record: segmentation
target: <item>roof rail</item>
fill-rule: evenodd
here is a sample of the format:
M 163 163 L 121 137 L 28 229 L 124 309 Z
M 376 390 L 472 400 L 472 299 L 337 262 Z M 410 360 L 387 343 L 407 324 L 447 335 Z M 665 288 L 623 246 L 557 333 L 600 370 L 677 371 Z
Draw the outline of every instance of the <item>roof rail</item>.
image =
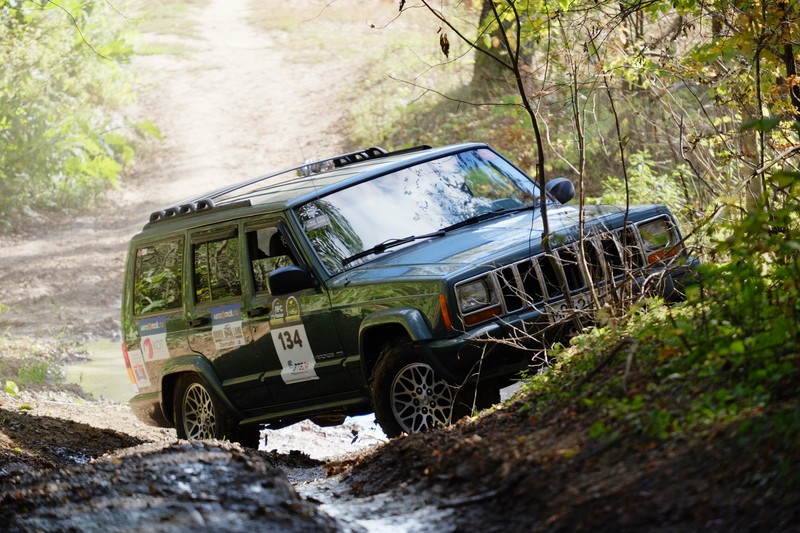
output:
M 179 216 L 192 214 L 220 207 L 215 204 L 214 200 L 239 189 L 263 182 L 290 172 L 298 172 L 298 178 L 306 177 L 319 173 L 357 163 L 389 156 L 430 149 L 429 145 L 421 145 L 415 147 L 389 152 L 380 147 L 371 147 L 361 150 L 347 153 L 324 159 L 313 161 L 307 161 L 299 165 L 274 172 L 218 189 L 198 197 L 185 200 L 167 208 L 154 212 L 150 215 L 149 224 L 165 221 Z M 238 201 L 236 205 L 242 205 Z

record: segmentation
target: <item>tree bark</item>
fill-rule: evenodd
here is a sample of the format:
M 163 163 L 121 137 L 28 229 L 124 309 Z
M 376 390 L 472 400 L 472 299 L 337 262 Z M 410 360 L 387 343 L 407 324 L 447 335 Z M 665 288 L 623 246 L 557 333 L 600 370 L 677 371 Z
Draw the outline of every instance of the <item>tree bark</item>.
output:
M 496 19 L 492 7 L 492 0 L 483 0 L 478 23 L 479 32 L 474 47 L 489 52 L 489 55 L 476 50 L 472 81 L 471 84 L 474 96 L 490 96 L 496 89 L 514 84 L 514 78 L 510 76 L 509 69 L 491 56 L 499 57 L 510 63 L 511 59 L 500 44 L 502 39 L 499 28 L 489 33 L 489 44 L 487 45 L 485 34 L 486 28 Z

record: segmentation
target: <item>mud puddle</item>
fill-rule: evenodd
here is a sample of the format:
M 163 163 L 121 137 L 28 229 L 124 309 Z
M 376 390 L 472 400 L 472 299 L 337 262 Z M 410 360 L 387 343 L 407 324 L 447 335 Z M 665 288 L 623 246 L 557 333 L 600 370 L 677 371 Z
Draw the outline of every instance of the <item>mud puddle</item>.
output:
M 313 469 L 306 472 L 287 472 L 287 476 L 294 485 L 295 491 L 307 501 L 317 504 L 320 511 L 334 519 L 348 531 L 365 531 L 371 533 L 444 533 L 455 530 L 453 526 L 447 525 L 455 510 L 451 509 L 442 509 L 427 500 L 426 495 L 410 493 L 405 487 L 399 487 L 393 492 L 364 497 L 352 496 L 351 487 L 345 484 L 339 476 L 328 478 L 321 477 L 308 481 L 299 481 L 310 474 L 325 476 L 321 469 Z
M 81 349 L 86 352 L 85 359 L 69 365 L 66 370 L 66 382 L 79 385 L 86 392 L 99 399 L 105 399 L 119 403 L 124 404 L 136 393 L 136 387 L 130 381 L 121 350 L 119 342 L 109 339 L 97 339 L 82 345 Z

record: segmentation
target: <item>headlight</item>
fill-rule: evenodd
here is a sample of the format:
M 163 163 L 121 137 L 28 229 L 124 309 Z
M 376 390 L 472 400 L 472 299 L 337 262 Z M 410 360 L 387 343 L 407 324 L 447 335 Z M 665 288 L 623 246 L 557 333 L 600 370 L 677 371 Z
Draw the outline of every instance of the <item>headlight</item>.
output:
M 460 310 L 466 325 L 473 325 L 490 318 L 502 314 L 502 308 L 498 296 L 491 279 L 487 277 L 477 279 L 473 280 L 456 287 L 456 295 Z
M 457 290 L 458 300 L 462 313 L 468 313 L 487 306 L 496 303 L 496 298 L 487 278 L 484 278 L 472 281 L 458 287 Z
M 681 248 L 677 246 L 678 240 L 677 232 L 671 222 L 667 219 L 659 219 L 639 225 L 639 232 L 642 238 L 644 246 L 644 251 L 649 264 L 664 258 L 677 254 Z

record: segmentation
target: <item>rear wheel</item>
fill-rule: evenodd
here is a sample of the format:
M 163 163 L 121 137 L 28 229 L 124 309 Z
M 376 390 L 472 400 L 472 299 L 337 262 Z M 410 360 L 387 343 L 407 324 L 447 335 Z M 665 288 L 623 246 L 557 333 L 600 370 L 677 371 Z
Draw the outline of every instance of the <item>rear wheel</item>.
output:
M 431 366 L 421 361 L 407 344 L 393 345 L 384 350 L 374 370 L 371 383 L 371 392 L 376 418 L 387 436 L 392 437 L 405 433 L 416 433 L 428 430 L 434 427 L 450 425 L 452 419 L 455 389 L 437 374 Z
M 191 440 L 228 439 L 233 440 L 232 426 L 229 415 L 211 390 L 199 376 L 192 374 L 187 374 L 179 378 L 175 391 L 174 411 L 177 434 L 178 438 Z

